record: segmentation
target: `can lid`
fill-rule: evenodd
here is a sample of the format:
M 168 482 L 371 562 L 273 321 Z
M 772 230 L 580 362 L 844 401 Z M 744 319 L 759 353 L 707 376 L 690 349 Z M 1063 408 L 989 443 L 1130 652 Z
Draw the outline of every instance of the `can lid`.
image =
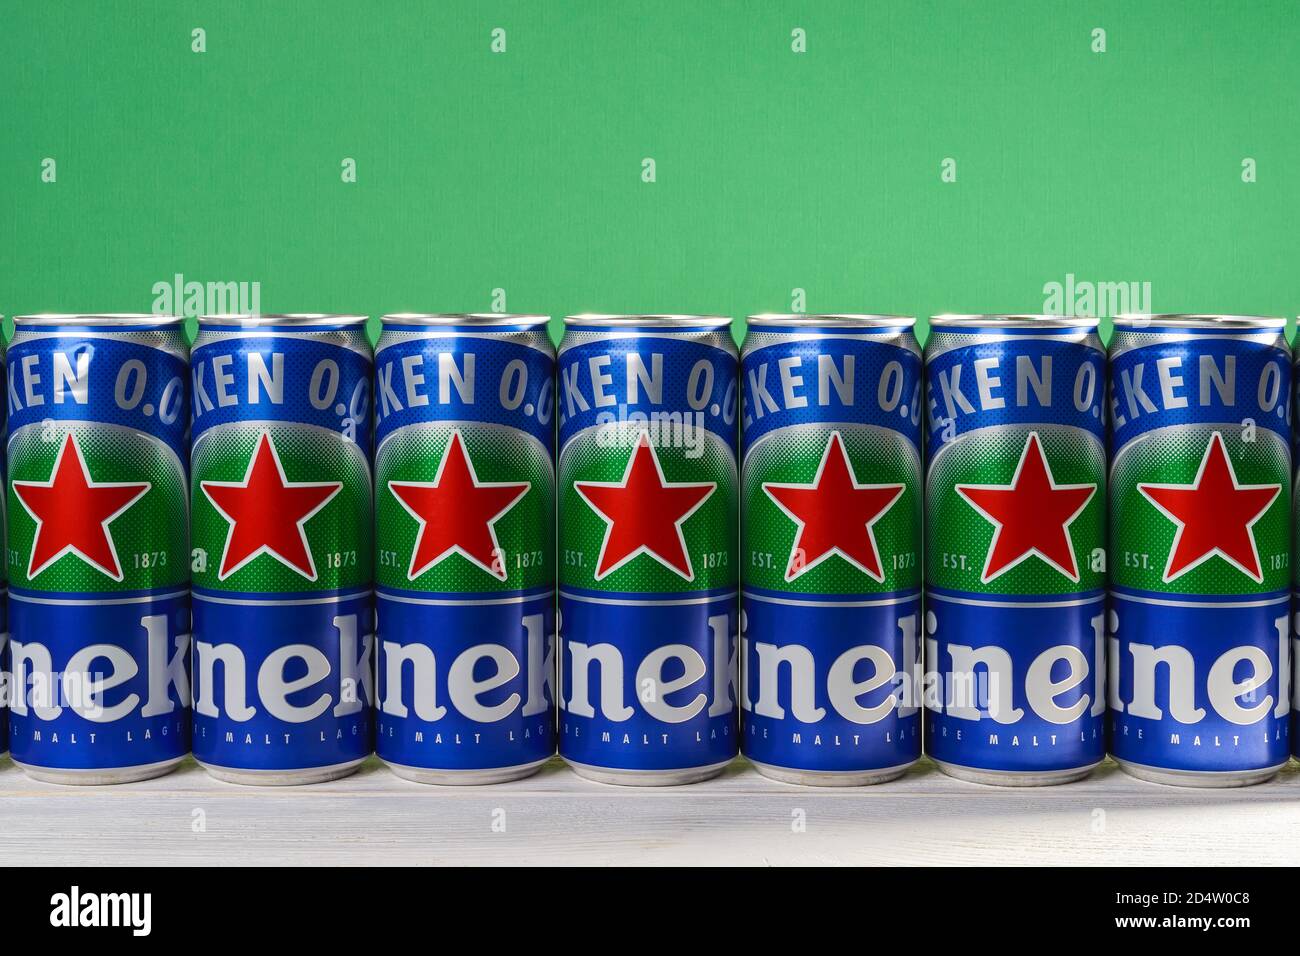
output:
M 483 313 L 393 313 L 382 316 L 383 324 L 418 326 L 479 326 L 483 327 L 524 325 L 529 326 L 544 325 L 550 321 L 550 316 L 534 314 Z
M 1038 327 L 1056 329 L 1096 328 L 1099 324 L 1099 318 L 1084 316 L 1042 315 L 1028 314 L 941 314 L 931 317 L 930 326 L 940 328 L 1004 328 L 1029 329 Z
M 42 313 L 30 315 L 20 315 L 14 317 L 15 326 L 41 327 L 50 326 L 84 325 L 134 327 L 150 327 L 175 325 L 184 322 L 183 317 L 171 315 L 160 315 L 144 313 L 98 313 L 92 314 L 70 313 Z
M 364 325 L 369 316 L 350 314 L 301 313 L 288 313 L 286 314 L 230 314 L 204 315 L 198 320 L 204 325 L 249 328 L 279 327 L 356 326 Z
M 748 316 L 748 324 L 755 326 L 804 326 L 821 328 L 830 327 L 869 328 L 913 327 L 916 321 L 915 317 L 910 316 L 883 314 L 817 314 L 795 313 L 786 314 L 764 313 Z
M 664 314 L 579 314 L 566 317 L 565 322 L 568 327 L 639 327 L 674 328 L 697 327 L 721 328 L 731 325 L 732 317 L 713 315 Z
M 1153 326 L 1193 329 L 1259 330 L 1284 329 L 1286 318 L 1278 317 L 1220 314 L 1149 314 L 1128 313 L 1114 316 L 1114 325 L 1129 330 L 1139 330 Z

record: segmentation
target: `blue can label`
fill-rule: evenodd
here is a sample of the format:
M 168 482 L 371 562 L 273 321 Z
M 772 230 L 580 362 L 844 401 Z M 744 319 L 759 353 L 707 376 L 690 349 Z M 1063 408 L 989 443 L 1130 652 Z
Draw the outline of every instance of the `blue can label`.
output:
M 194 600 L 195 756 L 200 762 L 229 770 L 286 772 L 333 767 L 358 761 L 372 751 L 374 621 L 372 589 L 371 350 L 359 326 L 239 329 L 202 325 L 192 352 L 191 549 Z
M 743 752 L 753 761 L 778 767 L 833 772 L 849 772 L 905 766 L 920 756 L 921 738 L 916 676 L 922 667 L 919 632 L 920 596 L 840 603 L 786 599 L 771 601 L 747 593 L 742 621 L 742 696 Z
M 698 603 L 678 604 L 670 602 L 598 603 L 561 593 L 560 748 L 565 759 L 586 766 L 634 771 L 674 770 L 723 764 L 737 754 L 735 694 L 736 654 L 736 611 L 734 590 Z
M 1292 708 L 1290 732 L 1292 753 L 1300 757 L 1300 588 L 1295 588 L 1292 593 L 1291 644 L 1290 668 L 1292 699 Z M 1292 519 L 1294 523 L 1300 515 L 1300 506 L 1297 506 L 1296 496 L 1300 496 L 1300 443 L 1300 435 L 1294 427 L 1292 433 Z M 1292 421 L 1296 420 L 1296 413 L 1300 406 L 1300 376 L 1293 365 L 1292 376 Z M 1300 545 L 1300 534 L 1292 534 L 1292 573 L 1294 582 L 1299 573 L 1300 563 L 1296 561 L 1296 545 Z
M 7 753 L 9 748 L 9 695 L 10 691 L 8 638 L 9 639 L 6 562 L 0 563 L 0 755 Z M 0 541 L 5 541 L 5 531 L 4 508 L 0 504 Z M 0 394 L 5 391 L 6 372 L 3 362 L 0 362 Z M 4 483 L 4 456 L 0 448 L 0 484 Z
M 1287 593 L 1251 603 L 1232 603 L 1155 600 L 1118 592 L 1112 596 L 1109 641 L 1111 749 L 1117 757 L 1135 764 L 1182 771 L 1213 772 L 1265 769 L 1287 760 L 1291 685 L 1288 619 L 1290 597 Z
M 1291 366 L 1280 320 L 1275 327 L 1239 329 L 1214 323 L 1189 328 L 1119 327 L 1111 343 L 1111 598 L 1108 618 L 1111 751 L 1122 762 L 1179 773 L 1229 774 L 1263 770 L 1282 764 L 1289 754 L 1291 549 Z
M 8 601 L 7 587 L 0 596 L 0 755 L 7 753 L 9 748 L 9 700 L 11 684 L 9 654 Z
M 736 461 L 737 361 L 728 332 L 714 328 L 630 329 L 571 327 L 562 344 L 559 361 L 560 667 L 560 752 L 571 763 L 614 770 L 665 771 L 709 767 L 726 762 L 737 753 L 736 665 L 737 661 Z
M 43 324 L 20 322 L 7 355 L 6 529 L 11 633 L 9 642 L 11 749 L 16 762 L 36 768 L 109 772 L 165 764 L 187 753 L 189 741 L 189 573 L 187 557 L 188 407 L 186 344 L 178 322 L 146 320 L 133 325 Z
M 190 750 L 189 609 L 188 592 L 103 602 L 11 595 L 10 665 L 15 689 L 11 707 L 14 758 L 22 763 L 62 770 L 102 770 L 150 765 L 181 757 Z
M 927 752 L 938 761 L 984 770 L 1037 773 L 1073 770 L 1099 761 L 1105 753 L 1104 717 L 1106 708 L 1103 633 L 1104 593 L 1065 602 L 1022 603 L 988 602 L 931 592 L 928 597 L 926 655 L 929 676 L 925 690 L 928 713 Z
M 1291 643 L 1290 672 L 1292 700 L 1291 737 L 1293 754 L 1300 756 L 1300 592 L 1293 595 L 1292 639 Z
M 8 431 L 12 441 L 22 430 L 51 421 L 130 430 L 150 435 L 183 460 L 188 457 L 186 430 L 189 410 L 184 347 L 181 329 L 134 334 L 89 331 L 68 328 L 37 335 L 20 329 L 8 351 Z
M 1088 769 L 1104 757 L 1104 615 L 1106 571 L 1105 357 L 1092 322 L 1050 324 L 1028 320 L 1000 325 L 936 325 L 926 348 L 928 429 L 927 494 L 927 599 L 925 619 L 927 753 L 944 765 L 1011 774 L 1064 773 Z
M 372 659 L 374 636 L 370 630 L 371 600 L 369 592 L 307 604 L 263 602 L 215 603 L 211 596 L 195 597 L 196 635 L 194 665 L 194 752 L 207 765 L 253 771 L 282 771 L 328 767 L 356 761 L 371 753 L 371 702 L 374 698 Z
M 431 422 L 479 422 L 521 431 L 549 449 L 553 442 L 555 400 L 554 355 L 545 331 L 488 332 L 446 331 L 414 332 L 404 326 L 385 327 L 376 356 L 376 442 L 381 445 L 401 429 L 424 426 Z
M 425 327 L 386 323 L 377 348 L 376 561 L 378 628 L 378 755 L 392 764 L 418 770 L 473 772 L 525 768 L 549 758 L 555 751 L 554 714 L 555 621 L 554 600 L 554 354 L 549 338 L 537 322 L 512 323 L 506 318 L 487 326 Z
M 921 436 L 921 357 L 913 334 L 907 325 L 823 326 L 809 323 L 799 326 L 755 325 L 748 331 L 741 368 L 744 384 L 741 492 L 743 597 L 741 670 L 742 751 L 760 765 L 815 772 L 844 773 L 902 768 L 920 757 L 920 603 L 922 511 Z
M 406 597 L 381 592 L 378 679 L 377 751 L 384 760 L 404 767 L 470 771 L 525 766 L 545 760 L 555 752 L 553 705 L 554 643 L 554 594 L 548 587 L 543 593 L 518 599 L 443 600 Z

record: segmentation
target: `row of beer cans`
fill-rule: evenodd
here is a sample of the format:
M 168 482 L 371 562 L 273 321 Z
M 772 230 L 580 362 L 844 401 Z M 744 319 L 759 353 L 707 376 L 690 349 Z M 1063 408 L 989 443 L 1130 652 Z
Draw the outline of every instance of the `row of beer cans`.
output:
M 8 639 L 2 653 L 11 757 L 31 776 L 60 783 L 113 784 L 164 774 L 190 753 L 216 778 L 243 784 L 305 784 L 345 776 L 374 752 L 401 777 L 432 784 L 489 784 L 526 776 L 558 752 L 580 775 L 610 784 L 659 785 L 702 781 L 743 753 L 764 774 L 793 784 L 864 785 L 898 777 L 925 752 L 948 774 L 984 784 L 1038 785 L 1079 780 L 1110 754 L 1132 775 L 1169 785 L 1232 786 L 1266 781 L 1290 759 L 1292 733 L 1292 367 L 1284 320 L 1226 315 L 1120 316 L 1106 352 L 1095 319 L 1045 316 L 935 316 L 923 354 L 910 317 L 871 315 L 754 315 L 739 355 L 724 316 L 573 315 L 556 355 L 543 316 L 389 314 L 372 349 L 362 315 L 207 316 L 190 346 L 180 319 L 147 315 L 19 316 L 6 358 Z

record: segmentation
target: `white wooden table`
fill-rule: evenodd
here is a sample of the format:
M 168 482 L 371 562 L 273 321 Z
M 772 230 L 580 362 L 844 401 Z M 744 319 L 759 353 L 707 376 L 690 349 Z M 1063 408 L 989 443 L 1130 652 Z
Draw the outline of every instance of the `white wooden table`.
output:
M 372 759 L 357 776 L 306 788 L 247 788 L 215 782 L 189 760 L 173 775 L 137 784 L 100 788 L 63 787 L 30 781 L 6 759 L 0 761 L 0 864 L 498 864 L 1065 864 L 1300 864 L 1300 771 L 1293 763 L 1275 782 L 1243 790 L 1197 791 L 1142 784 L 1108 764 L 1086 782 L 1029 791 L 984 787 L 948 779 L 926 762 L 893 784 L 849 790 L 798 788 L 767 781 L 740 760 L 712 783 L 658 790 L 608 787 L 580 780 L 556 760 L 532 779 L 490 788 L 435 788 L 401 781 Z

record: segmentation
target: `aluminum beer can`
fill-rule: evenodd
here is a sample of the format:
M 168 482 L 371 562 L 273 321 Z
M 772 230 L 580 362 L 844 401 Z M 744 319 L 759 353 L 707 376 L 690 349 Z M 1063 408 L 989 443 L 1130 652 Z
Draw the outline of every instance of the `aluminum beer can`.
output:
M 1292 708 L 1290 732 L 1292 754 L 1300 758 L 1300 561 L 1295 560 L 1300 547 L 1300 526 L 1293 525 L 1292 548 L 1292 572 L 1293 588 L 1290 655 L 1288 674 L 1291 682 L 1291 704 Z M 1296 417 L 1300 410 L 1300 353 L 1294 356 L 1295 363 L 1292 370 L 1292 386 L 1294 398 L 1292 406 L 1292 496 L 1293 522 L 1300 524 L 1300 468 L 1300 430 L 1296 426 Z
M 742 547 L 741 684 L 742 751 L 764 775 L 789 783 L 834 786 L 873 784 L 898 777 L 920 756 L 922 474 L 921 470 L 921 357 L 910 317 L 862 315 L 767 315 L 751 317 L 741 360 L 743 452 L 741 476 Z
M 436 784 L 489 784 L 533 774 L 555 751 L 554 710 L 555 565 L 554 560 L 554 350 L 542 315 L 386 315 L 376 350 L 376 441 L 377 753 L 400 777 Z
M 18 317 L 8 354 L 7 541 L 10 588 L 11 750 L 14 761 L 35 779 L 74 784 L 108 784 L 141 780 L 168 772 L 190 751 L 190 614 L 187 542 L 187 346 L 180 318 L 148 315 L 43 315 Z
M 580 775 L 609 784 L 665 785 L 695 782 L 719 773 L 737 753 L 736 674 L 737 636 L 737 353 L 726 318 L 698 316 L 570 316 L 559 353 L 560 753 Z
M 9 633 L 7 607 L 8 603 L 7 590 L 7 561 L 0 565 L 0 759 L 7 755 L 9 748 L 9 694 L 10 690 L 9 667 Z M 5 541 L 5 512 L 4 501 L 0 498 L 0 541 Z M 7 379 L 4 363 L 0 360 L 0 393 L 4 393 Z M 0 450 L 0 483 L 4 483 L 5 463 L 3 452 Z M 3 345 L 0 345 L 0 357 L 3 357 Z
M 926 346 L 927 462 L 926 752 L 947 774 L 975 782 L 1008 786 L 1035 786 L 1068 782 L 1085 776 L 1104 758 L 1105 666 L 1105 357 L 1095 319 L 1023 316 L 937 316 Z
M 1289 759 L 1291 475 L 1290 356 L 1282 319 L 1229 316 L 1119 316 L 1110 346 L 1111 414 L 1111 595 L 1108 622 L 1111 754 L 1133 776 L 1160 783 L 1204 787 L 1242 786 L 1267 780 Z
M 305 315 L 203 317 L 192 353 L 192 562 L 194 593 L 194 756 L 215 777 L 236 783 L 273 785 L 314 783 L 352 772 L 372 750 L 373 664 L 371 410 L 372 353 L 361 316 Z

